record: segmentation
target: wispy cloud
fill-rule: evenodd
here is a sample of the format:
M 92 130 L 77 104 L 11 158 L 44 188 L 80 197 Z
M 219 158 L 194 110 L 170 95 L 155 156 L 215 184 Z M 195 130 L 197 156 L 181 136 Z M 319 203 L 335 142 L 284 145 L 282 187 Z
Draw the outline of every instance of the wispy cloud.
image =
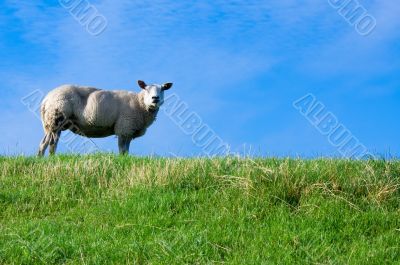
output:
M 26 122 L 31 118 L 30 113 L 17 107 L 19 98 L 35 89 L 49 90 L 64 83 L 76 83 L 112 89 L 116 88 L 137 90 L 136 79 L 144 79 L 153 82 L 176 81 L 175 91 L 209 122 L 223 136 L 235 146 L 240 146 L 245 142 L 262 145 L 269 129 L 277 140 L 281 130 L 283 140 L 298 124 L 286 124 L 295 118 L 291 116 L 291 94 L 303 94 L 313 89 L 312 84 L 324 84 L 336 85 L 346 83 L 369 85 L 365 90 L 390 89 L 396 85 L 398 81 L 388 80 L 383 88 L 372 83 L 370 76 L 383 76 L 399 68 L 390 52 L 391 43 L 398 38 L 398 6 L 395 1 L 365 2 L 370 11 L 378 18 L 377 32 L 367 38 L 359 37 L 326 2 L 284 0 L 271 2 L 243 1 L 197 1 L 193 2 L 162 0 L 128 1 L 90 1 L 108 20 L 108 29 L 98 37 L 91 36 L 57 3 L 7 0 L 2 13 L 0 10 L 0 25 L 5 24 L 14 29 L 1 33 L 0 45 L 9 51 L 0 65 L 4 89 L 0 91 L 5 108 L 16 112 L 7 112 L 0 108 L 2 115 L 0 121 L 11 121 L 10 115 L 17 113 L 18 119 Z M 162 116 L 145 138 L 139 140 L 136 146 L 145 154 L 157 148 L 162 153 L 168 153 L 172 146 L 180 146 L 183 153 L 196 153 L 189 139 L 185 138 Z M 15 137 L 11 137 L 0 145 L 12 146 L 17 138 L 25 143 L 36 142 L 41 138 L 41 130 L 28 136 L 21 130 L 15 128 Z M 296 140 L 274 146 L 276 150 L 290 150 L 289 143 Z M 98 141 L 106 148 L 114 147 L 114 140 Z M 234 132 L 241 125 L 248 127 L 248 132 Z M 324 150 L 320 143 L 316 143 L 316 150 Z M 232 123 L 220 123 L 221 119 L 228 119 Z M 329 93 L 337 93 L 332 89 L 329 85 Z M 12 126 L 18 127 L 19 122 L 15 121 Z M 165 141 L 160 144 L 160 137 Z

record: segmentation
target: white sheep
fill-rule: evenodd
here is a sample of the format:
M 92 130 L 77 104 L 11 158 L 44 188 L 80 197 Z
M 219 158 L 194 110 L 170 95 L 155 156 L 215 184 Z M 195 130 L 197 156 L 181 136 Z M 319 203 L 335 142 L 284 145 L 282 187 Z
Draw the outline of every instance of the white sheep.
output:
M 147 85 L 142 81 L 138 81 L 139 86 L 143 89 L 140 93 L 136 93 L 125 91 L 110 91 L 89 87 L 85 87 L 70 85 L 65 85 L 57 88 L 50 92 L 44 99 L 41 106 L 41 114 L 45 135 L 40 145 L 38 155 L 42 157 L 50 144 L 50 155 L 55 154 L 58 142 L 62 131 L 69 130 L 76 134 L 91 138 L 101 138 L 113 135 L 118 136 L 119 154 L 125 154 L 129 152 L 129 147 L 132 140 L 145 134 L 147 128 L 155 121 L 158 111 L 164 100 L 164 91 L 172 87 L 173 83 L 166 83 L 163 85 Z

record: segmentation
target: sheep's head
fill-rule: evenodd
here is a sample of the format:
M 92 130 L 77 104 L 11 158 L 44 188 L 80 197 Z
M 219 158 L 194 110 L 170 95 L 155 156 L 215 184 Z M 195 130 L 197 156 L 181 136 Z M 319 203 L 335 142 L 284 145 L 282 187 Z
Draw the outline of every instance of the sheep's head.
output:
M 171 83 L 166 83 L 162 85 L 155 84 L 151 85 L 147 85 L 144 81 L 139 80 L 138 82 L 139 86 L 143 89 L 144 97 L 144 103 L 149 111 L 155 111 L 159 109 L 160 107 L 164 102 L 164 91 L 165 91 L 171 88 L 173 84 Z

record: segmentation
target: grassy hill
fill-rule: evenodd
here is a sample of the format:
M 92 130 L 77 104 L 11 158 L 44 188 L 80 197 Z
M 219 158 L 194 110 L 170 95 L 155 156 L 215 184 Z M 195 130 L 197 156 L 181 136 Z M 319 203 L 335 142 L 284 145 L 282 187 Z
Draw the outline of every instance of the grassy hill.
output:
M 0 158 L 0 264 L 202 264 L 311 264 L 373 264 L 400 263 L 400 162 L 395 161 L 303 160 L 277 159 L 176 159 L 119 157 L 108 155 L 90 156 L 60 156 L 52 158 Z

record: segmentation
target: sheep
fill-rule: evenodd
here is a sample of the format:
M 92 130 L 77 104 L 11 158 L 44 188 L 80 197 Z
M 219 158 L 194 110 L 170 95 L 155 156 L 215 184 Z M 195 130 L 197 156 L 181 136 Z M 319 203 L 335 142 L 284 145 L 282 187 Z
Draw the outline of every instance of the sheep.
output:
M 50 92 L 44 99 L 41 105 L 41 117 L 45 134 L 43 139 L 40 144 L 38 155 L 43 157 L 48 146 L 50 146 L 50 156 L 55 154 L 62 131 L 69 130 L 76 134 L 90 138 L 101 138 L 116 135 L 118 138 L 119 154 L 125 154 L 129 153 L 130 142 L 134 139 L 143 136 L 148 128 L 155 120 L 160 107 L 164 102 L 164 91 L 168 90 L 174 85 L 171 83 L 148 85 L 143 81 L 139 80 L 138 85 L 142 90 L 138 93 L 126 91 L 110 91 L 89 87 L 70 85 L 64 85 L 57 88 Z

